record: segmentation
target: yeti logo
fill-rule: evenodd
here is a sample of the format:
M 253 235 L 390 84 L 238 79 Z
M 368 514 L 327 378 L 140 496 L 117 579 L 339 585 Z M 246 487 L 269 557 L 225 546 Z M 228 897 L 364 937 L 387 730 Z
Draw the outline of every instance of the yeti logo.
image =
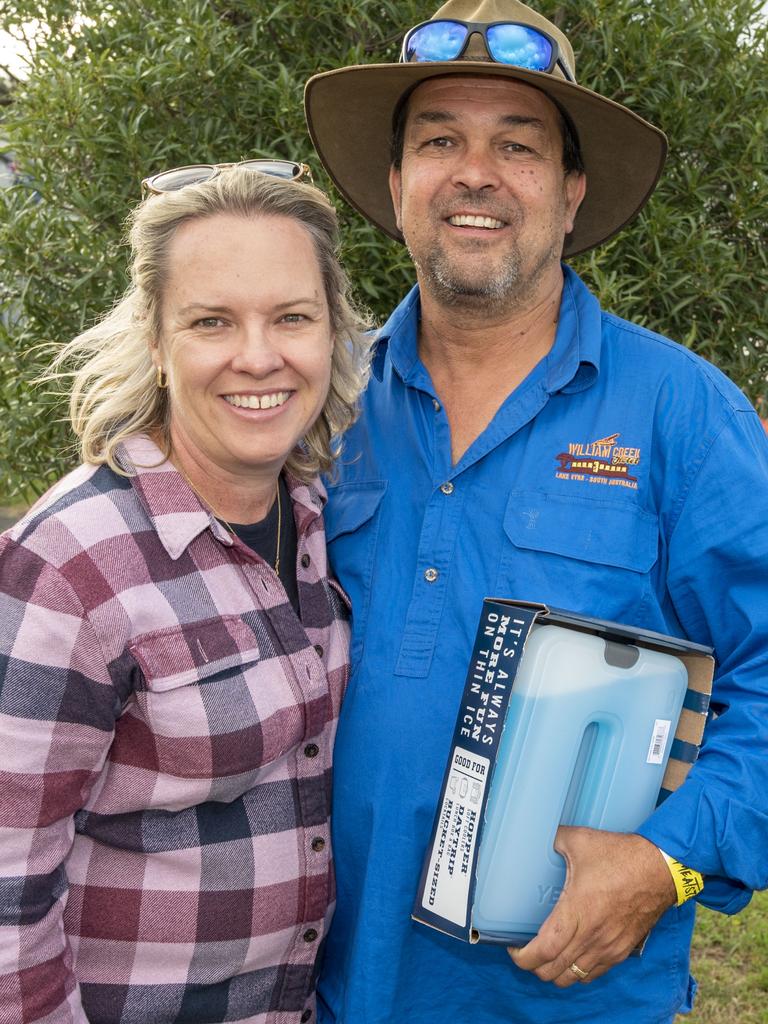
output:
M 554 905 L 558 900 L 562 892 L 562 886 L 544 885 L 539 884 L 537 887 L 538 893 L 538 903 L 545 904 Z

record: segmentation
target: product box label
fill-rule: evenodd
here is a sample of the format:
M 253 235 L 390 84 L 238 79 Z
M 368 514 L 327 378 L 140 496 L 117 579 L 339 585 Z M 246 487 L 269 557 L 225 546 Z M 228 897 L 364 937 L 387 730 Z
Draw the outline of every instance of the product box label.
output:
M 484 803 L 490 760 L 455 746 L 447 790 L 442 804 L 438 827 L 427 868 L 427 887 L 422 898 L 422 907 L 457 925 L 464 926 L 480 819 L 480 810 Z
M 452 742 L 452 750 L 445 775 L 430 848 L 422 873 L 414 914 L 417 919 L 458 937 L 466 938 L 474 885 L 477 854 L 496 755 L 507 711 L 512 685 L 528 634 L 538 614 L 535 610 L 485 601 Z

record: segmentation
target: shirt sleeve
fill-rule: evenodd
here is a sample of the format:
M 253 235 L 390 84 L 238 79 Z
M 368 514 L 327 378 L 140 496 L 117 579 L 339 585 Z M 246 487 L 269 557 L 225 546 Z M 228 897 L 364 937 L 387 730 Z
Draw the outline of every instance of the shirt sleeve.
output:
M 68 888 L 64 864 L 74 838 L 74 814 L 83 806 L 106 758 L 120 707 L 98 639 L 73 589 L 58 571 L 37 554 L 7 537 L 0 539 L 0 845 L 0 1022 L 45 1020 L 47 1024 L 82 1024 L 85 1020 L 63 921 Z
M 638 832 L 683 863 L 701 872 L 707 880 L 699 902 L 726 912 L 736 912 L 748 902 L 752 890 L 768 887 L 768 441 L 755 412 L 736 410 L 702 454 L 669 542 L 668 589 L 680 622 L 690 639 L 713 646 L 717 663 L 711 704 L 716 716 L 708 723 L 700 755 L 683 785 L 665 800 Z

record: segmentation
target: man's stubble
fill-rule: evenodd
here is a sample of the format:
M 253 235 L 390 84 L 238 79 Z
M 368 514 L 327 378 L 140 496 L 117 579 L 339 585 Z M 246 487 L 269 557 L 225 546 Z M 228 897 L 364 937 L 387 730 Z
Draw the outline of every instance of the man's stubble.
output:
M 538 282 L 546 269 L 561 259 L 562 243 L 554 240 L 550 246 L 540 253 L 532 266 L 526 269 L 522 251 L 517 239 L 512 240 L 500 260 L 488 261 L 487 267 L 464 271 L 458 260 L 453 259 L 439 242 L 435 241 L 426 252 L 417 252 L 410 242 L 406 231 L 405 240 L 409 254 L 416 269 L 421 287 L 429 292 L 442 307 L 456 310 L 465 309 L 495 317 L 501 313 L 521 308 L 528 304 L 536 294 Z M 493 208 L 483 210 L 488 216 L 503 219 L 519 232 L 522 222 L 522 214 L 518 211 L 510 222 L 510 211 L 506 209 L 501 216 Z M 489 206 L 482 195 L 468 193 L 466 197 L 474 209 Z M 481 240 L 475 244 L 480 258 L 485 247 Z M 443 216 L 438 211 L 436 218 Z

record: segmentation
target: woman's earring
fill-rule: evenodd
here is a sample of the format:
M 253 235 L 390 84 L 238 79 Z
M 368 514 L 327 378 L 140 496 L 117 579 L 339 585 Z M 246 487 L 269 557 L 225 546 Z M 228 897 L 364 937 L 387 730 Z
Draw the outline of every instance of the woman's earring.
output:
M 158 389 L 166 389 L 168 385 L 167 376 L 163 369 L 161 365 L 157 365 L 156 370 L 156 380 Z

